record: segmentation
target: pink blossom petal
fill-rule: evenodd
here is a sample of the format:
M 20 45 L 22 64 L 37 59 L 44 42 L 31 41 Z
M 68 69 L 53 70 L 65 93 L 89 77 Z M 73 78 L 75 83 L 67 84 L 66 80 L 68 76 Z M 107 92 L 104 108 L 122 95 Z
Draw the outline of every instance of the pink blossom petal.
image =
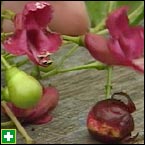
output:
M 54 118 L 52 116 L 48 114 L 44 114 L 43 117 L 42 115 L 40 119 L 39 117 L 37 121 L 37 119 L 32 122 L 37 125 L 42 124 L 44 124 L 49 122 Z
M 41 100 L 40 101 L 37 106 L 31 109 L 21 109 L 15 106 L 11 103 L 8 103 L 8 105 L 16 116 L 17 117 L 23 122 L 28 123 L 32 123 L 39 124 L 46 123 L 52 119 L 52 118 L 53 117 L 48 114 L 57 106 L 59 98 L 59 94 L 57 89 L 53 87 L 46 87 L 48 88 L 44 88 L 43 96 Z
M 109 15 L 106 21 L 106 26 L 108 29 L 110 33 L 114 38 L 118 38 L 120 35 L 121 34 L 125 32 L 127 29 L 128 31 L 129 26 L 128 25 L 129 21 L 127 16 L 127 12 L 128 8 L 124 6 L 125 7 L 122 7 L 114 11 L 110 14 Z
M 89 51 L 92 56 L 96 59 L 102 62 L 107 64 L 111 64 L 111 65 L 117 62 L 115 61 L 117 60 L 115 60 L 113 55 L 110 52 L 107 46 L 107 40 L 103 37 L 99 35 L 89 33 L 85 35 L 85 45 L 86 47 Z
M 138 58 L 140 59 L 136 59 L 132 60 L 132 62 L 134 69 L 140 71 L 142 73 L 144 73 L 144 58 Z
M 27 117 L 29 116 L 29 112 L 26 111 L 26 109 L 19 108 L 13 105 L 12 103 L 8 102 L 7 104 L 12 111 L 16 116 L 16 117 L 20 118 Z
M 49 55 L 50 54 L 56 52 L 59 48 L 60 44 L 61 46 L 62 41 L 59 34 L 46 32 L 47 31 L 43 32 L 43 31 L 39 29 L 34 29 L 36 30 L 29 30 L 27 33 L 28 39 L 29 37 L 28 46 L 28 50 L 29 50 L 27 54 L 29 57 L 33 62 L 43 66 L 43 61 L 46 62 L 50 60 Z M 42 59 L 38 56 L 43 55 L 43 59 Z
M 15 15 L 14 22 L 15 27 L 16 31 L 19 30 L 23 30 L 24 28 L 24 18 L 22 14 L 23 13 L 19 13 Z
M 15 34 L 10 37 L 6 40 L 5 39 L 4 45 L 5 49 L 10 53 L 16 55 L 22 55 L 26 54 L 27 47 L 27 43 L 25 42 L 27 42 L 26 31 L 24 30 L 19 30 L 15 32 Z
M 127 65 L 125 66 L 131 65 L 131 60 L 130 59 L 126 57 L 126 55 L 124 51 L 123 52 L 119 42 L 117 41 L 119 40 L 113 39 L 109 39 L 108 42 L 108 48 L 110 51 L 110 52 L 114 58 L 114 62 L 112 62 L 112 65 Z
M 26 54 L 27 54 L 28 58 L 34 63 L 37 65 L 42 65 L 42 66 L 44 65 L 40 64 L 40 61 L 38 57 L 37 58 L 37 54 L 34 55 L 29 49 Z M 29 44 L 28 43 L 28 45 L 29 45 Z M 34 52 L 35 52 L 35 51 L 34 50 Z
M 143 63 L 138 63 L 137 59 L 141 58 L 144 50 L 144 28 L 139 26 L 133 27 L 134 26 L 129 26 L 129 21 L 127 16 L 127 12 L 128 8 L 126 7 L 122 7 L 110 13 L 106 21 L 106 26 L 108 29 L 111 36 L 112 37 L 107 40 L 100 36 L 93 34 L 86 34 L 85 39 L 85 44 L 87 48 L 93 57 L 98 60 L 104 63 L 111 65 L 119 65 L 131 67 L 142 72 L 144 72 L 144 68 Z
M 127 31 L 120 36 L 119 41 L 120 45 L 122 49 L 123 52 L 124 50 L 124 53 L 128 59 L 134 59 L 139 57 L 143 54 L 144 44 L 144 29 L 141 27 L 133 27 L 128 31 Z
M 27 55 L 31 61 L 38 65 L 44 66 L 48 66 L 49 62 L 51 61 L 50 58 L 50 54 L 56 52 L 59 48 L 60 44 L 61 46 L 62 41 L 59 34 L 47 32 L 46 28 L 52 17 L 52 6 L 49 4 L 45 2 L 29 2 L 31 3 L 27 3 L 22 13 L 16 14 L 14 21 L 15 26 L 16 30 L 15 29 L 15 34 L 6 41 L 4 42 L 4 46 L 7 51 L 15 55 Z
M 38 29 L 34 29 L 36 30 L 32 30 L 28 31 L 27 36 L 29 37 L 29 41 L 31 44 L 31 45 L 35 47 L 35 50 L 30 48 L 32 52 L 33 51 L 38 50 L 36 51 L 40 54 L 46 54 L 47 52 L 51 53 L 56 52 L 61 44 L 61 42 L 62 42 L 59 34 L 53 33 L 48 33 L 50 32 L 46 33 L 45 31 L 45 34 L 42 30 Z
M 52 53 L 56 52 L 58 50 L 62 43 L 62 38 L 61 40 L 60 34 L 53 32 L 54 33 L 50 32 L 52 33 L 46 32 L 46 35 L 49 42 L 50 47 L 49 48 L 49 52 Z
M 35 21 L 39 26 L 39 27 L 43 28 L 47 27 L 48 24 L 52 18 L 52 11 L 53 13 L 52 7 L 49 3 L 41 1 L 39 2 L 33 2 L 26 4 L 24 9 L 23 13 L 26 18 L 25 26 L 26 24 L 27 26 L 27 22 L 30 21 L 29 16 L 35 20 Z
M 53 87 L 46 87 L 48 88 L 44 88 L 44 91 L 43 96 L 41 100 L 35 108 L 33 108 L 33 114 L 31 114 L 32 119 L 33 118 L 36 118 L 38 114 L 41 115 L 46 114 L 46 113 L 51 111 L 52 110 L 57 106 L 59 98 L 59 94 L 57 89 Z

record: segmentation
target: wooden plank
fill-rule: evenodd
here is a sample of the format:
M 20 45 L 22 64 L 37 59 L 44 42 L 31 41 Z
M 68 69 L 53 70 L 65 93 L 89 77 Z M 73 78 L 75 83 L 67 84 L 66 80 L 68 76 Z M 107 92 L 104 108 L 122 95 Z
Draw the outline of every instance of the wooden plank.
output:
M 41 143 L 44 144 L 57 144 L 55 143 L 62 144 L 96 144 L 98 142 L 91 138 L 87 131 L 86 124 L 86 120 L 87 114 L 92 105 L 99 100 L 103 99 L 104 93 L 105 71 L 88 70 L 74 73 L 70 75 L 69 74 L 65 75 L 66 74 L 59 75 L 51 79 L 52 84 L 56 86 L 60 92 L 60 101 L 58 106 L 53 112 L 53 117 L 54 115 L 53 121 L 47 124 L 41 125 L 29 125 L 25 127 L 28 132 L 33 139 L 35 139 L 37 144 Z M 137 110 L 133 115 L 135 120 L 135 131 L 132 133 L 141 132 L 137 140 L 134 144 L 139 144 L 137 143 L 143 144 L 144 140 L 143 136 L 144 132 L 143 127 L 144 129 L 144 103 L 143 99 L 144 93 L 144 85 L 143 76 L 129 69 L 125 68 L 121 68 L 117 67 L 114 72 L 113 81 L 113 92 L 121 91 L 124 90 L 129 94 L 136 104 Z M 21 136 L 19 134 L 17 138 L 17 143 L 21 144 L 25 143 Z M 34 127 L 35 131 L 30 130 Z
M 41 125 L 29 125 L 25 126 L 28 133 L 36 142 L 36 144 L 100 144 L 89 135 L 86 126 L 86 119 L 88 112 L 93 105 L 98 101 L 104 98 L 104 88 L 106 77 L 106 71 L 88 70 L 73 72 L 64 74 L 60 74 L 44 81 L 44 84 L 48 84 L 49 82 L 53 85 L 59 90 L 60 94 L 60 100 L 58 105 L 56 109 L 52 112 L 53 116 L 53 120 L 49 123 Z M 137 110 L 133 114 L 135 122 L 135 129 L 133 133 L 134 135 L 139 131 L 139 135 L 137 139 L 133 144 L 143 144 L 144 142 L 144 82 L 144 76 L 128 68 L 115 67 L 113 74 L 112 84 L 113 88 L 112 93 L 115 92 L 124 91 L 128 93 L 134 101 L 136 105 Z M 68 66 L 75 64 L 79 62 L 86 62 L 92 59 L 88 53 L 82 49 L 77 53 L 82 55 L 76 55 L 69 59 Z M 17 144 L 25 144 L 25 142 L 21 135 L 18 132 L 17 139 Z M 59 51 L 58 55 L 63 54 L 63 51 Z M 32 131 L 32 129 L 33 128 L 36 130 Z M 4 120 L 4 117 L 1 119 Z

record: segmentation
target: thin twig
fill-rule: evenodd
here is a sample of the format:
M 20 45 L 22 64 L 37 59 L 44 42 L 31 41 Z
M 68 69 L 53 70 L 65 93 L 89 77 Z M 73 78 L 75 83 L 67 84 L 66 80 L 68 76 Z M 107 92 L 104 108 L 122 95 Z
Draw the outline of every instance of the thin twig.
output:
M 1 127 L 5 128 L 6 127 L 10 127 L 14 126 L 14 123 L 11 121 L 6 121 L 8 122 L 3 122 L 1 123 Z
M 34 144 L 34 140 L 29 136 L 23 127 L 17 119 L 13 113 L 7 105 L 5 101 L 2 101 L 1 104 L 2 106 L 5 110 L 8 116 L 9 116 L 16 126 L 18 130 L 22 135 L 25 139 L 26 140 L 26 144 Z

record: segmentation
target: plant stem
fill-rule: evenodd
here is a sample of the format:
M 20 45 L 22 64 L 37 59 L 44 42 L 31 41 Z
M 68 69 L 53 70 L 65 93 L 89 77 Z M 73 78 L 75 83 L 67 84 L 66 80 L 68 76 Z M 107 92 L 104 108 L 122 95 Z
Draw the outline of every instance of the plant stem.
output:
M 77 49 L 78 48 L 78 44 L 75 44 L 62 58 L 59 64 L 60 67 L 64 64 L 65 60 L 71 56 Z
M 41 79 L 45 79 L 51 76 L 57 75 L 59 73 L 57 69 L 56 68 L 54 69 L 53 70 L 48 72 L 43 75 L 41 75 Z
M 105 19 L 104 19 L 98 24 L 97 25 L 97 26 L 93 28 L 90 28 L 90 32 L 92 33 L 96 33 L 100 30 L 102 30 L 105 26 Z
M 17 63 L 16 64 L 17 67 L 19 67 L 27 63 L 28 62 L 30 61 L 26 58 L 24 58 L 24 59 Z
M 3 56 L 1 54 L 1 61 L 6 69 L 12 68 L 11 67 L 11 66 Z
M 107 78 L 105 88 L 105 92 L 106 96 L 105 94 L 106 99 L 110 97 L 112 86 L 111 84 L 112 76 L 113 67 L 112 66 L 108 66 L 107 73 Z M 113 9 L 115 9 L 117 4 L 116 1 L 110 1 L 109 4 L 108 13 L 112 12 Z
M 64 41 L 65 40 L 70 41 L 75 43 L 79 45 L 80 45 L 81 41 L 81 40 L 80 36 L 74 36 L 76 37 L 66 35 L 62 35 Z
M 34 68 L 33 72 L 34 70 L 33 75 L 36 79 L 40 79 L 41 77 L 40 73 L 39 66 L 35 65 Z
M 109 5 L 108 12 L 109 13 L 116 8 L 117 2 L 115 1 L 109 1 Z
M 103 70 L 107 68 L 107 66 L 99 62 L 94 62 L 89 64 L 83 65 L 82 65 L 70 68 L 66 69 L 56 69 L 51 71 L 47 73 L 40 77 L 43 79 L 60 73 L 64 73 L 78 70 L 90 69 L 94 69 Z
M 103 29 L 105 30 L 98 31 L 97 34 L 102 35 L 107 34 L 108 33 L 108 29 Z
M 16 64 L 10 65 L 13 66 L 16 67 L 14 66 L 18 67 L 22 66 L 28 62 L 29 60 L 27 58 L 23 60 L 18 62 Z M 8 59 L 7 60 L 12 58 L 16 56 L 9 55 L 9 56 L 4 57 Z M 5 67 L 1 66 L 1 71 L 5 71 L 6 70 Z
M 59 64 L 56 64 L 55 69 L 53 66 L 49 69 L 50 68 L 46 68 L 46 71 L 45 68 L 40 68 L 39 66 L 40 71 L 46 72 L 48 76 L 55 75 L 61 72 L 57 71 L 60 70 L 60 69 L 63 65 L 66 59 L 70 57 L 77 49 L 78 48 L 78 44 L 75 44 L 61 59 L 59 62 Z
M 9 10 L 5 10 L 1 12 L 1 17 L 2 19 L 13 20 L 15 16 L 15 13 L 13 11 Z
M 39 70 L 42 72 L 46 73 L 51 71 L 55 69 L 57 66 L 57 65 L 54 61 L 53 63 L 46 67 L 40 66 L 39 65 Z
M 5 101 L 2 101 L 1 104 L 2 106 L 5 110 L 7 114 L 11 119 L 14 123 L 19 131 L 23 136 L 26 140 L 26 143 L 29 144 L 33 144 L 34 142 L 34 141 L 27 133 L 23 127 L 17 119 L 13 113 L 7 105 Z
M 105 20 L 102 21 L 102 22 L 94 28 L 90 28 L 90 32 L 92 33 L 96 33 L 102 35 L 103 34 L 107 34 L 108 32 L 108 30 L 106 29 L 101 29 L 102 27 L 105 28 L 103 26 L 105 26 L 105 24 L 103 25 L 103 21 L 105 22 Z M 79 45 L 82 45 L 82 42 L 81 37 L 84 37 L 82 36 L 78 36 L 74 37 L 72 36 L 62 35 L 64 41 L 73 42 Z
M 99 62 L 92 62 L 94 63 L 84 65 L 71 68 L 66 69 L 62 69 L 58 71 L 61 73 L 69 72 L 72 71 L 81 70 L 88 69 L 92 69 L 103 70 L 107 67 L 106 66 Z
M 5 100 L 4 99 L 4 94 L 3 96 L 4 89 L 5 88 L 1 86 L 1 101 Z
M 108 66 L 107 73 L 107 79 L 106 83 L 105 88 L 106 99 L 110 97 L 112 86 L 111 84 L 112 74 L 113 67 L 112 66 Z
M 7 128 L 15 125 L 14 124 L 12 121 L 6 121 L 8 122 L 3 122 L 1 123 L 1 127 L 5 128 L 6 126 Z
M 14 32 L 10 32 L 6 33 L 7 32 L 2 32 L 1 35 L 1 41 L 3 42 L 6 38 L 6 37 L 10 36 L 14 34 Z
M 97 33 L 98 35 L 98 32 L 101 34 L 99 31 L 101 31 L 105 29 L 105 22 L 106 18 L 104 18 L 104 20 L 103 18 L 99 24 L 98 23 L 96 27 L 92 28 L 90 28 L 90 32 L 93 33 Z M 108 12 L 109 14 L 116 6 L 116 1 L 109 1 L 109 5 Z M 104 33 L 103 32 L 103 34 L 104 34 Z
M 6 60 L 17 57 L 11 54 L 6 54 L 8 55 L 4 55 L 4 57 Z

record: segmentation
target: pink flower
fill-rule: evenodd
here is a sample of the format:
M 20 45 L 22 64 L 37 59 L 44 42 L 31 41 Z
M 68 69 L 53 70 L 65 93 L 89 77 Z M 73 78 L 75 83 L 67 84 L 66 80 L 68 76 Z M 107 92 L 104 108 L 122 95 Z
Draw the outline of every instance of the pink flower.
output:
M 17 118 L 23 123 L 28 123 L 41 124 L 46 123 L 50 121 L 51 121 L 52 117 L 49 113 L 55 108 L 58 103 L 59 98 L 59 94 L 57 89 L 53 87 L 46 87 L 48 88 L 44 88 L 43 93 L 42 99 L 40 101 L 37 106 L 31 109 L 21 109 L 17 107 L 16 107 L 11 103 L 7 103 L 10 108 Z
M 109 65 L 120 65 L 132 67 L 137 70 L 144 72 L 143 61 L 140 64 L 138 61 L 139 58 L 140 60 L 143 54 L 144 44 L 144 28 L 139 26 L 135 27 L 131 26 L 129 26 L 129 23 L 127 15 L 127 7 L 123 7 L 111 13 L 106 21 L 106 27 L 107 27 L 109 31 L 111 36 L 109 39 L 105 39 L 105 38 L 99 35 L 92 34 L 90 33 L 86 34 L 85 39 L 85 44 L 87 48 L 93 57 L 98 60 Z
M 4 42 L 4 46 L 7 51 L 12 54 L 17 55 L 27 55 L 31 61 L 32 60 L 35 64 L 37 64 L 44 66 L 46 66 L 48 62 L 49 64 L 50 58 L 50 54 L 56 52 L 61 44 L 61 39 L 59 34 L 50 32 L 47 31 L 46 28 L 48 24 L 52 18 L 52 13 L 53 11 L 51 5 L 45 2 L 32 2 L 27 4 L 26 4 L 24 9 L 22 13 L 16 14 L 14 21 L 15 27 L 15 33 Z

